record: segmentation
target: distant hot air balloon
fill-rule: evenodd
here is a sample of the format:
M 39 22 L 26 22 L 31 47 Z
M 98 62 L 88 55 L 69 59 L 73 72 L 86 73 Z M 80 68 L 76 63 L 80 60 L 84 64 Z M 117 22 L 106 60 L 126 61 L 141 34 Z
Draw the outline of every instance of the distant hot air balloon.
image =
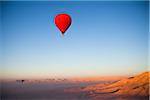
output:
M 55 20 L 54 20 L 56 25 L 61 32 L 63 36 L 64 34 L 71 24 L 72 21 L 70 15 L 63 13 L 61 14 L 56 15 Z

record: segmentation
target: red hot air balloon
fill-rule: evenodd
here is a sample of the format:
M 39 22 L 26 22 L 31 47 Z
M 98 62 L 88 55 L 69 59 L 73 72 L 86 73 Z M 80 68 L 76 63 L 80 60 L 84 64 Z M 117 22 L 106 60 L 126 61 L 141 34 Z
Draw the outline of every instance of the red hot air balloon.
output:
M 55 23 L 59 30 L 61 31 L 62 35 L 64 35 L 64 34 L 71 24 L 72 21 L 70 16 L 67 14 L 64 13 L 56 15 L 55 19 Z

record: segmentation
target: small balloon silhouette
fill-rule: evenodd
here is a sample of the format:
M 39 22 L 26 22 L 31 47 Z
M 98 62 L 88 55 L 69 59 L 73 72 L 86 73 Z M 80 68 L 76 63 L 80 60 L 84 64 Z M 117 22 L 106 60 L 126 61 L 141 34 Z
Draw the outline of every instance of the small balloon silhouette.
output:
M 72 21 L 70 16 L 67 14 L 64 13 L 56 15 L 55 19 L 55 23 L 59 30 L 61 31 L 62 35 L 64 35 L 64 34 L 71 24 Z

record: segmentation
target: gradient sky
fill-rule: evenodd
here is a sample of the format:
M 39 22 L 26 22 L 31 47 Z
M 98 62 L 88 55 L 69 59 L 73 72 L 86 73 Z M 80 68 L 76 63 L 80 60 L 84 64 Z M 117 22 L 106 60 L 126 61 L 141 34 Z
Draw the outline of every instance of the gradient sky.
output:
M 132 1 L 124 2 L 95 2 L 89 2 L 91 1 L 83 2 L 80 1 L 76 2 L 55 2 L 49 1 L 45 2 L 1 2 L 2 16 L 1 15 L 2 24 L 2 33 L 1 35 L 2 39 L 1 50 L 2 52 L 1 61 L 2 70 L 0 70 L 3 78 L 35 78 L 58 77 L 68 77 L 91 76 L 96 76 L 125 75 L 129 75 L 139 73 L 147 70 L 148 62 L 148 29 L 149 7 L 148 2 L 130 2 Z M 55 16 L 60 13 L 68 13 L 72 18 L 72 24 L 70 28 L 66 32 L 64 37 L 61 36 L 60 32 L 54 24 L 54 20 Z

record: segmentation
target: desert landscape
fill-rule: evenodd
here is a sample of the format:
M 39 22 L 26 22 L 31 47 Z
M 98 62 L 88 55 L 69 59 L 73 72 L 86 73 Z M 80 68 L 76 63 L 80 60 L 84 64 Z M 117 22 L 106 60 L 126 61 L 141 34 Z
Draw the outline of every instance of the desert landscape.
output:
M 72 79 L 54 79 L 32 80 L 19 80 L 3 81 L 1 85 L 2 85 L 2 100 L 148 100 L 149 98 L 149 72 L 144 72 L 144 73 L 132 77 L 122 78 L 124 77 L 113 78 L 112 80 L 109 78 L 98 78 Z
M 149 100 L 149 72 L 144 72 L 146 73 L 143 73 L 139 75 L 131 77 L 126 78 L 115 82 L 103 84 L 98 84 L 91 86 L 84 87 L 77 89 L 79 90 L 75 90 L 73 89 L 69 91 L 72 92 L 82 91 L 86 92 L 86 95 L 92 98 L 90 99 L 93 100 L 113 100 L 111 99 L 117 100 L 115 99 L 124 100 Z

